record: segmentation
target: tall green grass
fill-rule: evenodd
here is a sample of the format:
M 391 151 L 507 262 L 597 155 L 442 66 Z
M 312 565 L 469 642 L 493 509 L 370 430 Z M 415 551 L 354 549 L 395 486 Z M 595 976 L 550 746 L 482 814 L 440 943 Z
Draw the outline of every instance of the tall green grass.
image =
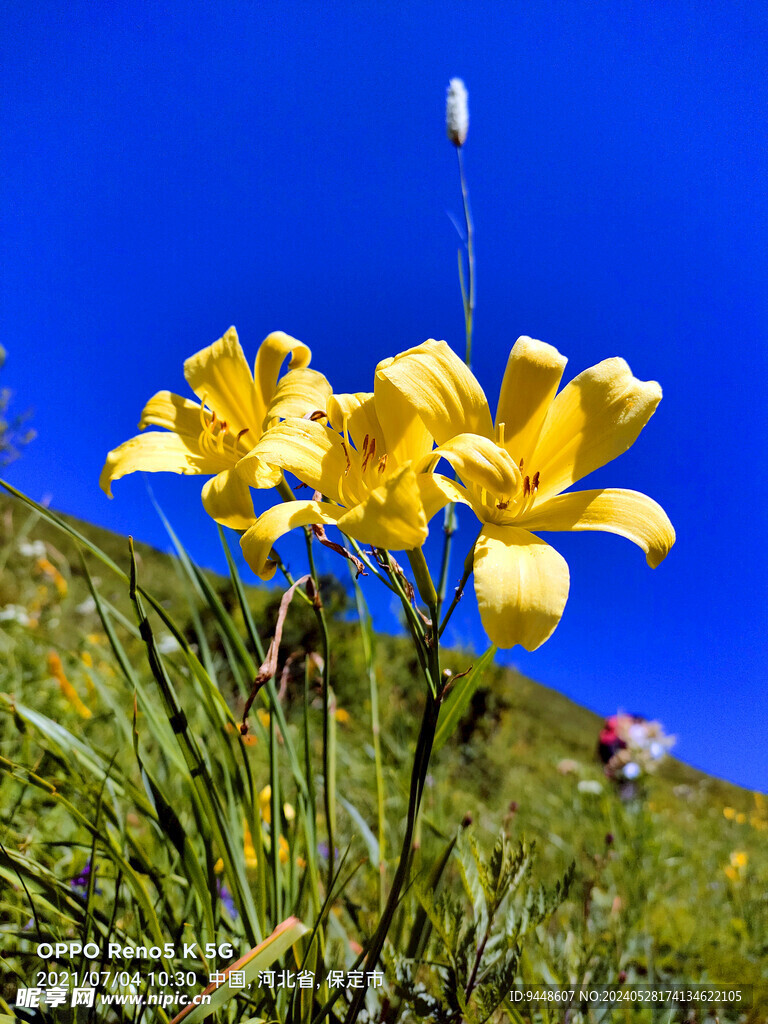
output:
M 111 958 L 43 963 L 35 953 L 38 942 L 120 943 L 232 948 L 232 957 L 197 956 L 153 965 L 194 975 L 188 994 L 204 991 L 211 974 L 245 957 L 251 989 L 219 989 L 211 1020 L 342 1020 L 352 992 L 327 985 L 329 970 L 355 971 L 383 908 L 397 862 L 420 708 L 413 649 L 402 639 L 375 635 L 366 611 L 364 580 L 350 594 L 330 580 L 320 581 L 321 617 L 312 591 L 299 587 L 286 615 L 276 674 L 259 687 L 243 734 L 242 713 L 267 653 L 284 590 L 255 589 L 240 578 L 224 538 L 229 578 L 199 570 L 167 525 L 178 555 L 172 559 L 15 497 L 1 502 L 0 609 L 22 609 L 0 622 L 0 725 L 2 978 L 0 1012 L 10 1015 L 15 991 L 43 969 L 123 968 Z M 741 1018 L 726 1008 L 719 1020 L 765 1021 L 768 965 L 768 809 L 763 799 L 671 761 L 635 802 L 622 804 L 593 758 L 599 719 L 542 686 L 457 651 L 444 658 L 458 679 L 443 718 L 403 890 L 382 955 L 385 983 L 367 996 L 372 1020 L 559 1020 L 542 1008 L 511 1005 L 504 994 L 512 984 L 710 983 L 755 985 L 755 1005 Z M 257 972 L 273 968 L 314 971 L 319 987 L 301 990 L 260 987 Z M 110 1020 L 168 1021 L 178 1009 L 112 1007 Z M 634 1008 L 626 1020 L 715 1020 L 692 1007 L 657 1015 Z M 591 1010 L 571 1014 L 571 1023 L 608 1019 Z M 47 1010 L 43 1020 L 65 1020 L 64 1011 Z M 354 601 L 356 621 L 344 614 Z

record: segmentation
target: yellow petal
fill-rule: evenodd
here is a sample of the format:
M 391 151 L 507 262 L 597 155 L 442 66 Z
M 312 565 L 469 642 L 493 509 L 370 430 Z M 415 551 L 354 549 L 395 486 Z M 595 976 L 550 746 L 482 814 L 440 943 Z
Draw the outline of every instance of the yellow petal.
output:
M 223 471 L 204 484 L 202 491 L 203 505 L 210 516 L 219 523 L 237 530 L 247 530 L 255 521 L 255 514 L 249 488 L 233 469 Z
M 187 359 L 184 365 L 185 378 L 194 392 L 216 415 L 218 420 L 226 422 L 231 433 L 235 435 L 245 428 L 255 429 L 260 428 L 267 409 L 255 387 L 249 366 L 242 351 L 235 328 L 231 327 L 221 339 Z
M 624 360 L 617 357 L 605 360 L 580 374 L 564 388 L 551 404 L 540 438 L 531 460 L 530 470 L 539 472 L 539 500 L 559 493 L 594 470 L 614 459 L 632 445 L 658 405 L 662 392 L 657 382 L 643 382 L 635 378 Z
M 358 451 L 362 452 L 367 436 L 369 448 L 375 438 L 376 450 L 380 455 L 386 451 L 383 432 L 372 393 L 344 394 L 334 395 L 329 401 L 328 406 L 329 424 L 342 435 L 345 429 Z
M 241 538 L 241 546 L 244 558 L 254 572 L 263 579 L 270 579 L 274 574 L 276 567 L 275 563 L 269 561 L 269 554 L 275 542 L 293 528 L 317 524 L 334 525 L 344 513 L 344 509 L 332 505 L 311 500 L 291 501 L 275 506 L 263 513 Z
M 453 467 L 464 483 L 473 484 L 485 489 L 495 496 L 511 496 L 517 493 L 521 486 L 521 474 L 514 460 L 507 451 L 488 438 L 474 434 L 460 434 L 438 447 L 422 462 L 422 466 L 438 456 L 445 458 Z
M 198 438 L 202 430 L 201 417 L 201 408 L 199 404 L 168 391 L 159 391 L 144 406 L 138 428 L 142 430 L 149 426 L 157 426 L 186 437 Z
M 519 338 L 510 352 L 501 387 L 496 419 L 497 433 L 500 425 L 504 423 L 503 444 L 519 465 L 521 458 L 524 466 L 529 463 L 550 405 L 556 394 L 567 360 L 551 345 L 524 336 Z
M 191 439 L 186 441 L 177 434 L 153 431 L 130 439 L 108 453 L 106 461 L 100 476 L 100 485 L 107 495 L 111 497 L 111 482 L 136 471 L 158 472 L 163 471 L 194 475 L 208 475 L 215 474 L 231 466 L 231 461 L 219 455 L 205 455 L 193 446 Z
M 395 460 L 397 465 L 401 465 L 409 461 L 416 463 L 426 455 L 433 447 L 433 438 L 414 408 L 405 397 L 377 367 L 374 389 L 376 409 L 384 437 L 384 449 L 390 458 Z M 380 368 L 390 364 L 392 360 L 387 360 Z
M 473 374 L 444 341 L 429 340 L 424 343 L 380 364 L 377 371 L 401 392 L 421 418 L 430 434 L 440 445 L 457 434 L 474 433 L 491 438 L 493 430 L 487 399 Z
M 661 506 L 648 496 L 636 491 L 617 489 L 601 489 L 567 493 L 534 505 L 530 512 L 520 518 L 520 523 L 527 529 L 537 531 L 576 531 L 597 530 L 613 533 L 631 540 L 645 552 L 648 564 L 654 569 L 665 558 L 675 541 L 675 530 Z
M 520 528 L 485 524 L 477 542 L 474 557 L 475 589 L 482 623 L 491 641 L 501 648 L 509 648 L 520 643 L 527 651 L 533 651 L 548 639 L 560 621 L 569 593 L 569 573 L 567 563 L 557 551 L 545 542 Z
M 431 519 L 437 512 L 450 502 L 456 502 L 471 505 L 465 488 L 459 484 L 440 474 L 432 473 L 418 473 L 417 478 L 422 503 L 427 521 Z
M 310 368 L 303 368 L 289 371 L 280 381 L 275 391 L 267 413 L 267 422 L 271 423 L 276 420 L 292 417 L 300 418 L 318 411 L 325 412 L 332 389 L 324 375 Z
M 290 354 L 291 358 L 289 365 L 291 370 L 303 368 L 310 364 L 311 352 L 307 346 L 285 333 L 278 331 L 270 334 L 262 343 L 257 353 L 254 368 L 254 380 L 260 403 L 265 412 L 270 405 L 276 389 L 279 372 L 285 357 Z M 261 418 L 256 425 L 263 426 Z
M 344 444 L 339 436 L 319 422 L 302 419 L 288 419 L 266 431 L 254 449 L 238 463 L 237 469 L 244 481 L 255 486 L 258 475 L 265 465 L 276 466 L 295 475 L 303 483 L 342 504 L 354 503 L 359 500 L 356 482 L 359 478 L 359 458 L 354 449 Z
M 416 476 L 409 464 L 399 469 L 380 486 L 371 491 L 365 501 L 346 512 L 338 521 L 339 528 L 345 533 L 362 543 L 391 550 L 408 550 L 422 546 L 428 534 L 427 520 L 421 500 L 420 491 Z

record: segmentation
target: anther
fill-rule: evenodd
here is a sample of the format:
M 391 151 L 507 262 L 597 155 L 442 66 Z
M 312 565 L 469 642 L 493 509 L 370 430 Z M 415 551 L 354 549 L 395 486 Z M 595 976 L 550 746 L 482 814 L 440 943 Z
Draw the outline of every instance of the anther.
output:
M 380 458 L 378 464 L 378 471 L 380 475 L 385 471 L 387 463 L 388 458 L 388 454 L 384 453 Z
M 365 455 L 366 454 L 369 442 L 369 436 L 366 432 L 366 434 L 364 438 L 362 449 L 363 455 Z
M 344 452 L 346 460 L 346 467 L 344 472 L 344 476 L 346 477 L 351 467 L 351 462 L 349 456 L 347 447 L 346 443 L 343 439 L 341 442 Z
M 239 442 L 242 437 L 247 433 L 248 433 L 250 429 L 249 427 L 246 427 L 239 431 L 236 437 L 236 441 Z
M 531 491 L 530 480 L 527 474 L 524 479 L 523 494 L 525 499 L 528 497 Z
M 534 475 L 532 483 L 532 492 L 535 494 L 538 489 L 540 477 L 539 470 Z
M 362 471 L 366 471 L 365 470 L 369 461 L 375 459 L 376 444 L 376 440 L 375 435 L 371 440 L 370 447 L 367 452 L 365 456 L 364 460 L 362 464 Z
M 519 468 L 521 472 L 522 472 L 524 465 L 524 458 L 521 458 L 519 462 Z
M 507 510 L 509 503 L 509 499 L 505 499 L 507 500 L 497 502 L 497 509 L 502 510 Z

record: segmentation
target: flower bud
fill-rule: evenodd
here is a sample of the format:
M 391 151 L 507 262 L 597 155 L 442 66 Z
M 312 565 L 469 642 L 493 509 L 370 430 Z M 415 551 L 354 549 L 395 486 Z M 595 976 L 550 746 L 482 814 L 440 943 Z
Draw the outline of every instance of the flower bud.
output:
M 467 136 L 469 123 L 468 104 L 468 94 L 462 79 L 452 78 L 447 91 L 446 108 L 446 130 L 449 139 L 457 148 L 463 146 Z

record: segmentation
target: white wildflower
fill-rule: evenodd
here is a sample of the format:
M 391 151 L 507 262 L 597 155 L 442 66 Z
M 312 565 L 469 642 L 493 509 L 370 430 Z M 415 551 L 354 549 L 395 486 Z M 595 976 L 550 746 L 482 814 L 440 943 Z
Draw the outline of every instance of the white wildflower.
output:
M 22 605 L 7 605 L 0 609 L 0 621 L 12 621 L 24 626 L 29 626 L 31 621 L 27 611 Z
M 44 558 L 48 555 L 44 542 L 40 540 L 31 541 L 23 540 L 18 543 L 18 550 L 21 555 L 25 557 Z
M 599 795 L 602 791 L 603 788 L 601 783 L 596 780 L 585 779 L 578 782 L 577 788 L 579 792 L 595 795 Z
M 463 81 L 459 78 L 452 78 L 447 91 L 446 108 L 446 129 L 448 137 L 457 148 L 463 146 L 467 136 L 469 123 L 468 104 L 468 94 Z
M 91 615 L 96 609 L 96 603 L 92 595 L 90 595 L 74 608 L 76 612 L 81 615 Z
M 181 646 L 176 638 L 172 635 L 168 633 L 164 633 L 159 639 L 157 643 L 157 648 L 160 653 L 165 655 L 173 653 L 179 650 Z

